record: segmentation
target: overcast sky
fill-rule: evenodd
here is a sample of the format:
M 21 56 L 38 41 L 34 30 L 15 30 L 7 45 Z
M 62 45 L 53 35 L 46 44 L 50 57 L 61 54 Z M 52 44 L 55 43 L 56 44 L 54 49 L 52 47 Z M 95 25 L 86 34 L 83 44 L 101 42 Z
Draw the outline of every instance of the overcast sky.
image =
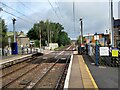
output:
M 13 16 L 2 11 L 1 13 L 0 11 L 0 15 L 4 20 L 5 18 L 6 23 L 8 26 L 8 30 L 10 31 L 14 30 L 12 28 L 12 18 L 14 17 L 17 19 L 16 24 L 16 31 L 24 31 L 26 34 L 31 27 L 32 29 L 32 27 L 35 22 L 39 22 L 41 20 L 45 20 L 49 19 L 50 21 L 57 22 L 61 23 L 64 27 L 64 32 L 65 30 L 68 34 L 70 38 L 77 38 L 80 33 L 80 24 L 79 19 L 82 18 L 83 20 L 83 30 L 84 34 L 89 34 L 87 33 L 94 34 L 95 32 L 100 33 L 104 33 L 106 29 L 109 29 L 109 0 L 102 0 L 98 2 L 94 1 L 96 0 L 66 0 L 60 0 L 60 3 L 59 0 L 1 0 L 1 2 L 7 5 L 7 6 L 4 5 L 0 3 L 0 7 L 4 10 L 15 15 L 15 16 Z M 114 14 L 115 19 L 119 18 L 118 13 L 118 1 L 120 0 L 114 0 L 113 6 Z M 72 21 L 74 21 L 73 10 L 73 1 L 74 1 L 74 7 L 75 23 Z M 11 8 L 15 9 L 14 11 L 6 6 L 12 7 Z M 23 19 L 23 20 L 16 18 L 19 17 Z M 74 27 L 74 23 L 75 25 L 75 30 Z M 53 8 L 51 6 L 52 4 Z M 50 1 L 50 3 L 48 2 Z M 15 17 L 16 15 L 17 17 Z

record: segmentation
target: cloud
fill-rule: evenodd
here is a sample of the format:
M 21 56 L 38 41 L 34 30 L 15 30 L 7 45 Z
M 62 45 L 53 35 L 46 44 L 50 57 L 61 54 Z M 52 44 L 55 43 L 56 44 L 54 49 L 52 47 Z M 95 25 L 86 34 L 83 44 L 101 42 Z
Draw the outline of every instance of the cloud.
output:
M 108 25 L 109 23 L 109 15 L 108 10 L 109 12 L 108 5 L 110 5 L 106 2 L 79 2 L 75 3 L 75 22 L 76 20 L 75 25 L 76 25 L 75 28 L 76 28 L 74 32 L 73 27 L 73 11 L 72 2 L 67 2 L 63 3 L 64 2 L 60 3 L 61 8 L 62 12 L 64 15 L 65 20 L 63 21 L 66 23 L 65 28 L 68 30 L 65 30 L 69 32 L 67 33 L 73 38 L 74 38 L 79 35 L 80 31 L 80 24 L 79 20 L 82 16 L 83 22 L 83 26 L 84 34 L 90 33 L 94 33 L 96 32 L 100 33 L 101 32 L 105 32 L 103 31 L 109 27 Z
M 119 0 L 118 7 L 118 16 L 120 19 L 120 2 Z
M 27 17 L 21 16 L 19 15 L 22 18 L 26 20 L 26 21 L 25 21 L 18 19 L 17 18 L 16 25 L 16 30 L 19 31 L 24 30 L 26 33 L 31 27 L 32 29 L 33 24 L 29 23 L 31 22 L 34 23 L 39 21 L 40 20 L 44 20 L 49 19 L 50 21 L 59 22 L 64 26 L 65 30 L 71 38 L 77 38 L 80 33 L 80 22 L 79 20 L 82 16 L 83 22 L 83 26 L 84 34 L 92 33 L 94 34 L 95 32 L 102 33 L 107 29 L 109 29 L 109 3 L 107 2 L 77 2 L 77 0 L 74 4 L 75 4 L 75 29 L 74 31 L 73 15 L 73 3 L 72 1 L 66 2 L 57 2 L 57 6 L 54 2 L 51 1 L 52 4 L 54 8 L 54 11 L 51 7 L 50 5 L 47 1 L 45 2 L 24 2 L 25 6 L 28 6 L 26 7 L 23 6 L 19 3 L 18 5 L 18 1 L 15 5 L 15 6 L 12 4 L 14 8 L 15 8 L 18 10 L 26 15 L 27 15 Z M 11 18 L 8 14 L 7 16 L 5 15 L 10 23 L 8 24 L 9 30 L 12 30 L 12 23 Z M 115 9 L 114 14 L 116 17 L 116 11 Z M 115 8 L 117 7 L 117 3 L 115 3 Z M 17 15 L 15 12 L 11 12 Z M 26 22 L 27 20 L 29 22 Z M 17 4 L 17 8 L 16 6 Z M 19 9 L 18 7 L 19 5 Z

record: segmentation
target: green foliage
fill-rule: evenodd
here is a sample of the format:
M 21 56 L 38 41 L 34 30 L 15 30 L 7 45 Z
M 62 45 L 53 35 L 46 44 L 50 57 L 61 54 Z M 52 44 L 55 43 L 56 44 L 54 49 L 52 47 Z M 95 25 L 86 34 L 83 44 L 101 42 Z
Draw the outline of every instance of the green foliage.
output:
M 27 36 L 31 39 L 36 40 L 40 40 L 40 32 L 41 34 L 41 44 L 45 46 L 45 41 L 49 42 L 50 43 L 59 43 L 59 45 L 65 45 L 69 43 L 70 43 L 70 37 L 69 39 L 67 33 L 62 31 L 64 28 L 61 24 L 53 22 L 49 22 L 49 20 L 44 21 L 46 22 L 42 21 L 38 22 L 40 23 L 35 23 L 33 27 L 28 31 Z
M 4 19 L 1 19 L 0 17 L 0 33 L 1 37 L 0 42 L 2 42 L 2 48 L 4 48 L 7 44 L 8 46 L 8 42 L 7 31 L 7 25 L 5 25 L 5 23 Z
M 66 47 L 62 45 L 60 47 L 53 49 L 56 50 L 60 50 Z
M 40 47 L 40 43 L 39 40 L 35 40 L 35 47 Z
M 59 46 L 63 45 L 64 46 L 70 44 L 70 38 L 68 38 L 68 34 L 65 32 L 63 31 L 59 33 L 59 37 L 58 42 Z

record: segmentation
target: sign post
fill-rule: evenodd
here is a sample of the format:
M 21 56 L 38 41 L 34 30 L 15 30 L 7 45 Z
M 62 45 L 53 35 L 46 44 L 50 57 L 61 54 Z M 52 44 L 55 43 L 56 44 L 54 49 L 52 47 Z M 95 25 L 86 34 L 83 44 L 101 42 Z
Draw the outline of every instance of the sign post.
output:
M 95 53 L 95 57 L 96 61 L 95 65 L 98 66 L 99 66 L 98 62 L 99 62 L 98 58 L 99 60 L 98 56 L 98 52 L 99 48 L 98 44 L 99 36 L 97 33 L 95 33 L 94 38 L 96 40 L 96 44 Z

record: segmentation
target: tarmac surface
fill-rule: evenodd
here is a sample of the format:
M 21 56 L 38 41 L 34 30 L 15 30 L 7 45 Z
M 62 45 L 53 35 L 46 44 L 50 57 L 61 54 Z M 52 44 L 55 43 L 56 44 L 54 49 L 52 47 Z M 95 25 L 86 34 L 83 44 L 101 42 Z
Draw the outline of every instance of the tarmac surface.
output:
M 120 88 L 118 89 L 119 85 L 118 84 L 118 75 L 119 77 L 118 72 L 118 68 L 116 67 L 100 66 L 96 66 L 93 64 L 92 63 L 92 59 L 87 55 L 83 55 L 83 57 L 91 73 L 93 77 L 96 82 L 96 84 L 97 84 L 99 88 L 104 88 L 108 89 L 115 88 L 112 90 L 116 90 L 116 89 L 119 90 Z

